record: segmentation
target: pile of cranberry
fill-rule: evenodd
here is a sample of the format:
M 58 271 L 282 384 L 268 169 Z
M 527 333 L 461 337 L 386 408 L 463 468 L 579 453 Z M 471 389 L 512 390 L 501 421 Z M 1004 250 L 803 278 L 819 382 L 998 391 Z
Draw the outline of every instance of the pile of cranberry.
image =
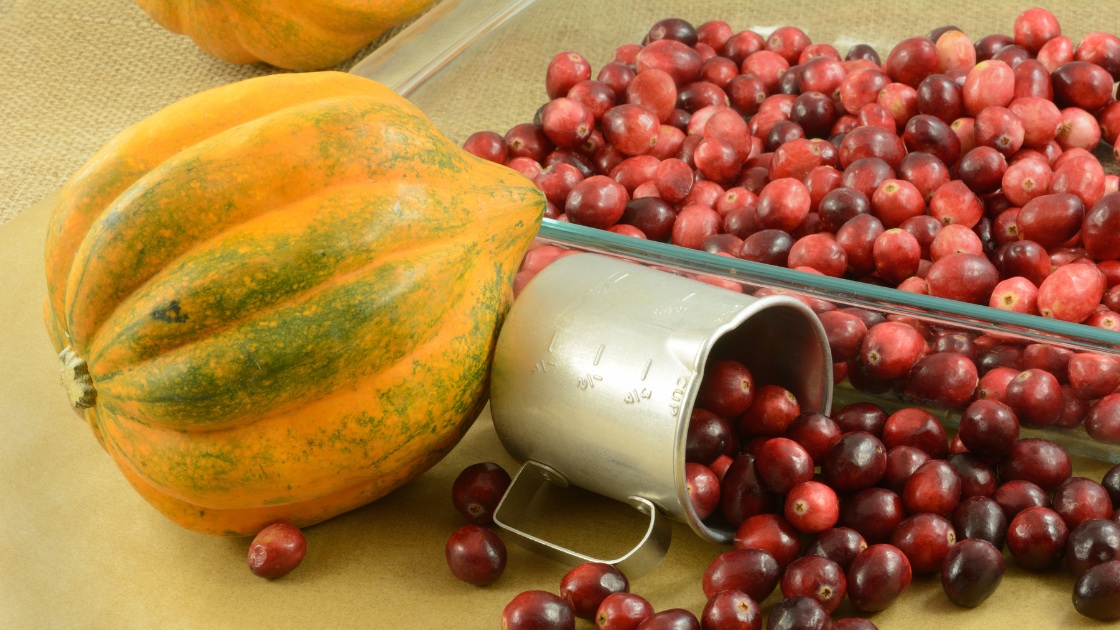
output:
M 883 64 L 869 45 L 853 46 L 844 62 L 829 44 L 813 44 L 797 27 L 778 28 L 767 39 L 716 20 L 696 28 L 681 19 L 665 19 L 653 26 L 644 45 L 624 44 L 593 81 L 589 62 L 572 51 L 555 55 L 545 75 L 550 101 L 539 110 L 536 122 L 517 125 L 505 134 L 476 132 L 463 145 L 468 152 L 512 167 L 534 180 L 549 200 L 547 217 L 728 256 L 1120 331 L 1120 179 L 1105 172 L 1090 150 L 1120 134 L 1120 103 L 1113 100 L 1114 79 L 1120 78 L 1120 37 L 1092 32 L 1075 48 L 1050 12 L 1036 7 L 1016 18 L 1013 37 L 991 34 L 975 43 L 953 26 L 899 42 Z M 1120 369 L 1117 359 L 1009 337 L 939 329 L 919 319 L 874 314 L 799 295 L 821 316 L 832 345 L 837 383 L 847 378 L 856 389 L 927 405 L 961 408 L 978 396 L 1009 402 L 1029 427 L 1084 428 L 1096 440 L 1120 444 Z M 537 241 L 527 254 L 514 281 L 515 294 L 553 260 L 578 252 Z M 695 276 L 700 281 L 759 296 L 776 292 L 709 276 Z
M 1059 445 L 1041 438 L 1021 439 L 1017 410 L 996 400 L 980 399 L 968 405 L 952 443 L 937 418 L 921 408 L 907 408 L 890 415 L 871 403 L 850 404 L 831 415 L 802 413 L 795 396 L 777 384 L 757 388 L 747 367 L 727 358 L 708 365 L 687 430 L 685 475 L 689 501 L 696 515 L 714 525 L 725 521 L 735 528 L 734 550 L 718 556 L 704 573 L 701 585 L 708 602 L 699 619 L 683 608 L 656 612 L 646 600 L 629 592 L 629 580 L 615 568 L 598 562 L 578 566 L 562 579 L 558 595 L 543 591 L 522 592 L 507 605 L 502 616 L 502 630 L 573 629 L 575 617 L 593 620 L 598 630 L 760 630 L 763 618 L 759 605 L 780 585 L 784 599 L 769 612 L 767 630 L 874 630 L 866 619 L 830 620 L 846 596 L 860 612 L 886 609 L 907 589 L 914 574 L 939 574 L 948 599 L 966 608 L 979 605 L 995 592 L 1004 574 L 1003 546 L 1024 569 L 1049 570 L 1064 562 L 1077 578 L 1072 598 L 1078 612 L 1097 619 L 1120 619 L 1120 508 L 1120 464 L 1107 473 L 1102 483 L 1072 475 L 1070 458 Z M 501 540 L 490 530 L 471 524 L 454 533 L 446 548 L 446 559 L 454 575 L 473 584 L 489 584 L 500 577 L 507 558 Z M 453 502 L 462 515 L 477 523 L 487 523 L 509 483 L 509 475 L 495 464 L 478 464 L 463 471 L 453 486 Z

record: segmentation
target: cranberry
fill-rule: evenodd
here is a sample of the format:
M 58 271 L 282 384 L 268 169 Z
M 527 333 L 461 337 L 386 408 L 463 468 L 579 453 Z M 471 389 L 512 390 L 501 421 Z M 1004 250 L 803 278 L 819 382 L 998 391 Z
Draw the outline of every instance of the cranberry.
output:
M 1120 74 L 1120 38 L 1114 35 L 1098 32 L 1088 34 L 1084 37 L 1074 53 L 1074 58 L 1078 60 L 1097 64 L 1109 71 L 1115 77 Z
M 1012 520 L 1019 512 L 1030 507 L 1040 507 L 1051 508 L 1051 502 L 1044 490 L 1036 484 L 1025 480 L 1013 480 L 1005 483 L 998 488 L 994 497 L 1004 511 L 1005 516 L 1008 521 Z
M 1085 418 L 1090 408 L 1089 402 L 1080 396 L 1069 385 L 1062 385 L 1062 411 L 1058 419 L 1053 426 L 1057 428 L 1070 429 L 1081 425 Z
M 846 60 L 868 60 L 872 62 L 877 66 L 881 65 L 880 57 L 873 47 L 867 44 L 859 44 L 850 48 L 845 57 Z
M 906 482 L 917 468 L 929 461 L 930 457 L 922 450 L 908 446 L 896 446 L 887 452 L 887 467 L 881 484 L 897 494 L 902 492 Z
M 459 474 L 452 486 L 452 499 L 455 509 L 469 521 L 476 524 L 487 524 L 493 522 L 493 513 L 511 482 L 509 474 L 496 463 L 480 463 L 468 467 Z
M 672 244 L 691 249 L 699 249 L 708 239 L 717 234 L 722 224 L 722 219 L 717 212 L 708 207 L 700 205 L 686 205 L 677 216 L 672 229 Z
M 1095 566 L 1120 558 L 1120 525 L 1105 517 L 1086 520 L 1072 529 L 1067 544 L 1067 558 L 1069 566 L 1076 576 L 1080 577 Z
M 553 150 L 554 146 L 542 129 L 537 125 L 530 123 L 523 123 L 515 126 L 508 131 L 504 137 L 504 141 L 508 148 L 509 158 L 525 157 L 538 162 L 543 162 L 549 153 Z
M 862 126 L 853 130 L 845 136 L 840 147 L 840 162 L 846 168 L 854 162 L 861 159 L 874 157 L 884 160 L 893 170 L 898 168 L 907 151 L 907 147 L 897 135 L 878 126 Z
M 881 436 L 883 428 L 887 420 L 888 416 L 882 409 L 872 403 L 859 402 L 847 405 L 833 415 L 833 417 L 842 433 L 860 431 L 868 433 L 876 437 Z
M 575 618 L 571 607 L 557 595 L 544 591 L 535 590 L 519 593 L 503 610 L 501 626 L 505 630 L 573 630 L 575 626 Z
M 720 504 L 720 482 L 712 471 L 704 465 L 689 462 L 685 464 L 685 474 L 687 490 L 690 502 L 698 519 L 703 520 L 712 514 Z
M 571 223 L 605 229 L 617 223 L 625 212 L 629 197 L 624 187 L 608 176 L 596 175 L 581 181 L 571 189 L 565 202 L 565 211 Z M 541 174 L 547 173 L 549 168 Z
M 907 220 L 925 213 L 925 202 L 921 192 L 916 186 L 904 180 L 889 179 L 884 182 L 874 191 L 871 201 L 874 215 L 882 221 L 886 228 L 897 228 Z
M 788 256 L 794 243 L 788 232 L 774 229 L 766 229 L 755 233 L 745 239 L 739 257 L 751 261 L 780 266 L 787 266 Z
M 1077 580 L 1074 588 L 1073 599 L 1076 610 L 1083 615 L 1096 619 L 1105 620 L 1120 619 L 1120 561 L 1113 560 L 1099 565 L 1090 569 Z
M 952 526 L 948 520 L 939 515 L 924 513 L 910 517 L 900 523 L 891 536 L 891 544 L 904 553 L 908 560 L 914 573 L 919 574 L 930 574 L 939 571 L 949 549 L 956 541 L 956 536 Z
M 793 420 L 787 428 L 786 437 L 801 445 L 809 454 L 815 465 L 821 465 L 832 447 L 841 438 L 841 431 L 835 422 L 827 416 L 817 413 L 802 413 Z
M 1098 110 L 1111 102 L 1114 86 L 1114 81 L 1111 75 L 1098 65 L 1081 61 L 1073 61 L 1057 68 L 1052 75 L 1055 102 L 1062 107 L 1076 107 L 1089 111 Z
M 1083 109 L 1070 107 L 1062 110 L 1063 123 L 1057 131 L 1056 140 L 1060 147 L 1066 151 L 1075 148 L 1086 150 L 1092 150 L 1096 148 L 1101 136 L 1100 128 L 1095 118 Z M 1095 182 L 1099 187 L 1101 182 Z
M 748 369 L 737 361 L 726 360 L 716 362 L 709 367 L 697 395 L 697 404 L 722 417 L 732 417 L 741 414 L 751 406 L 754 398 L 754 381 Z
M 857 160 L 846 167 L 843 173 L 841 182 L 842 186 L 855 189 L 869 199 L 879 187 L 888 180 L 894 179 L 896 175 L 895 170 L 883 160 L 876 157 Z M 870 205 L 867 210 L 870 212 Z
M 699 40 L 698 35 L 698 31 L 688 22 L 684 20 L 675 18 L 668 18 L 656 22 L 650 30 L 647 36 L 648 41 L 655 41 L 665 39 L 674 40 L 682 43 L 688 46 L 695 46 Z
M 734 539 L 735 549 L 759 549 L 771 555 L 783 569 L 800 554 L 800 539 L 798 531 L 783 518 L 772 514 L 763 514 L 748 518 L 737 528 Z M 755 598 L 760 601 L 766 597 Z
M 958 224 L 968 228 L 974 227 L 983 215 L 983 206 L 979 199 L 968 187 L 964 181 L 956 180 L 943 185 L 936 190 L 930 199 L 930 214 L 944 225 Z M 978 148 L 972 151 L 982 150 Z
M 873 544 L 887 541 L 891 533 L 905 517 L 905 513 L 902 499 L 895 493 L 883 488 L 867 488 L 850 497 L 841 507 L 840 525 L 853 529 L 865 538 L 869 543 Z
M 1006 107 L 1014 97 L 1015 80 L 1014 73 L 1009 65 L 1001 61 L 995 60 L 982 61 L 969 71 L 965 83 L 962 93 L 966 111 L 969 115 L 974 117 L 989 106 Z
M 856 608 L 866 611 L 877 611 L 885 609 L 906 590 L 910 583 L 912 575 L 910 564 L 905 555 L 896 547 L 886 544 L 877 544 L 869 547 L 856 556 L 847 574 L 849 598 Z
M 961 479 L 961 498 L 965 499 L 975 496 L 990 496 L 994 494 L 997 488 L 996 473 L 990 466 L 977 456 L 967 452 L 957 452 L 950 456 L 948 460 Z
M 1108 493 L 1114 506 L 1120 508 L 1120 463 L 1110 469 L 1104 476 L 1101 483 Z
M 888 379 L 907 374 L 924 351 L 925 341 L 913 327 L 899 322 L 885 322 L 871 328 L 864 337 L 861 349 L 861 359 L 876 376 L 883 379 Z
M 1111 193 L 1101 197 L 1090 209 L 1084 217 L 1082 228 L 1082 237 L 1085 248 L 1090 255 L 1099 260 L 1107 260 L 1120 258 L 1120 240 L 1117 236 L 1120 225 L 1120 193 Z
M 642 231 L 649 240 L 665 242 L 670 236 L 677 216 L 671 205 L 662 199 L 651 197 L 631 200 L 626 205 L 620 224 L 632 225 Z
M 987 259 L 981 256 L 970 254 L 950 254 L 933 263 L 926 277 L 932 296 L 985 305 L 999 280 L 999 273 Z
M 1066 242 L 1080 229 L 1085 207 L 1076 196 L 1068 194 L 1042 195 L 1030 200 L 1019 212 L 1016 222 L 1021 239 L 1033 241 L 1046 248 L 1056 247 Z
M 792 562 L 786 570 L 781 580 L 782 593 L 786 597 L 806 596 L 815 600 L 829 613 L 835 612 L 843 600 L 846 593 L 846 580 L 843 569 L 834 561 L 818 555 L 806 555 Z
M 835 232 L 851 219 L 860 215 L 871 214 L 871 205 L 868 197 L 858 190 L 846 187 L 840 187 L 828 193 L 822 198 L 818 207 L 823 227 L 828 231 Z
M 883 66 L 884 70 L 892 80 L 915 88 L 927 77 L 938 72 L 940 61 L 935 43 L 924 37 L 914 37 L 902 41 L 893 48 Z
M 883 126 L 890 131 L 895 132 L 905 126 L 909 119 L 918 114 L 917 103 L 917 93 L 914 87 L 909 86 L 899 83 L 894 83 L 889 85 L 880 92 L 877 104 L 890 117 L 882 120 Z M 861 112 L 866 111 L 867 106 Z
M 905 506 L 912 513 L 926 512 L 936 514 L 947 514 L 958 504 L 961 493 L 961 482 L 959 476 L 950 464 L 941 460 L 934 460 L 920 466 L 907 481 L 902 495 Z
M 799 595 L 781 601 L 772 608 L 768 618 L 767 630 L 830 630 L 832 626 L 829 611 L 825 609 L 817 599 L 804 595 Z
M 938 332 L 933 342 L 931 353 L 951 352 L 963 355 L 973 361 L 978 355 L 978 348 L 968 333 L 957 331 L 946 330 Z
M 833 527 L 837 522 L 839 515 L 839 504 L 835 492 L 827 486 L 817 482 L 809 481 L 799 484 L 790 490 L 785 502 L 785 515 L 790 524 L 800 531 L 806 533 L 818 533 Z
M 767 385 L 757 390 L 753 403 L 739 419 L 739 430 L 743 436 L 782 436 L 791 422 L 800 412 L 799 406 L 793 394 L 787 390 L 776 385 Z M 745 248 L 750 239 L 743 244 Z
M 616 95 L 624 94 L 628 86 L 636 76 L 633 70 L 627 65 L 616 62 L 612 62 L 607 64 L 602 68 L 597 76 L 597 81 L 603 84 L 610 89 Z
M 1020 439 L 1012 449 L 1011 453 L 1000 462 L 1000 476 L 1007 481 L 1019 479 L 1032 482 L 1046 490 L 1056 489 L 1060 484 L 1071 476 L 1071 464 L 1068 454 L 1058 445 L 1050 441 L 1038 438 Z
M 846 527 L 836 527 L 823 532 L 811 543 L 805 549 L 804 556 L 820 556 L 828 559 L 838 565 L 843 572 L 847 571 L 852 561 L 859 552 L 867 548 L 867 544 L 862 536 L 854 530 Z
M 1093 405 L 1085 419 L 1085 427 L 1090 437 L 1096 440 L 1113 444 L 1120 443 L 1120 394 L 1110 394 Z
M 994 400 L 977 400 L 966 409 L 960 420 L 959 434 L 966 447 L 978 456 L 989 459 L 1000 459 L 1009 454 L 1019 437 L 1019 421 L 1010 407 Z
M 754 599 L 742 592 L 734 590 L 726 590 L 715 594 L 708 602 L 703 610 L 700 621 L 701 627 L 707 630 L 761 630 L 762 613 Z
M 692 413 L 686 436 L 686 462 L 697 463 L 708 466 L 727 450 L 732 430 L 730 424 L 724 419 L 704 409 L 695 408 Z
M 1065 552 L 1069 534 L 1069 529 L 1058 514 L 1052 510 L 1042 507 L 1030 507 L 1017 514 L 1011 521 L 1007 535 L 1007 541 L 1010 552 L 1017 563 L 1028 569 L 1041 570 L 1053 567 Z
M 463 145 L 464 150 L 473 155 L 500 164 L 507 163 L 509 153 L 504 139 L 496 133 L 488 131 L 481 131 L 473 134 L 467 138 Z
M 963 500 L 954 511 L 952 520 L 953 528 L 960 540 L 969 539 L 982 539 L 994 545 L 997 549 L 1001 549 L 1005 541 L 1008 520 L 1001 506 L 994 499 L 984 496 L 974 496 Z
M 769 490 L 778 494 L 785 494 L 796 486 L 812 479 L 813 471 L 813 461 L 808 452 L 793 440 L 779 437 L 767 441 L 760 450 L 757 459 L 757 469 L 764 484 Z
M 283 577 L 299 566 L 306 552 L 306 540 L 300 529 L 290 524 L 281 522 L 272 524 L 262 529 L 254 538 L 250 546 L 247 558 L 248 565 L 253 574 L 263 578 L 272 579 Z M 494 579 L 500 575 L 505 563 L 505 553 L 500 540 L 494 537 L 501 550 L 501 564 Z M 449 565 L 451 564 L 450 540 L 447 554 Z M 459 575 L 452 565 L 452 571 Z
M 886 231 L 877 237 L 873 248 L 873 252 L 879 276 L 889 283 L 898 284 L 916 274 L 918 270 L 921 252 L 921 248 L 916 238 L 906 231 L 896 228 Z
M 1086 399 L 1098 399 L 1108 395 L 1120 385 L 1120 362 L 1110 356 L 1093 353 L 1082 353 L 1071 356 L 1068 366 L 1069 381 L 1075 392 Z
M 978 40 L 975 45 L 976 53 L 976 57 L 978 61 L 983 61 L 991 59 L 998 51 L 1005 47 L 1015 43 L 1014 37 L 1002 34 L 992 34 Z
M 1083 477 L 1072 477 L 1058 486 L 1054 493 L 1052 509 L 1060 515 L 1071 530 L 1075 528 L 1083 522 L 1092 519 L 1106 519 L 1110 517 L 1113 511 L 1112 501 L 1108 493 L 1101 484 Z
M 623 592 L 609 594 L 602 602 L 595 615 L 596 630 L 635 630 L 640 623 L 653 614 L 653 609 L 649 602 L 639 595 Z
M 940 567 L 942 586 L 949 599 L 960 606 L 975 607 L 990 597 L 999 586 L 1005 569 L 1003 558 L 999 549 L 986 540 L 967 539 L 954 544 L 948 551 Z
M 1023 12 L 1015 19 L 1014 26 L 1015 43 L 1025 48 L 1032 54 L 1037 54 L 1046 42 L 1061 35 L 1061 30 L 1057 20 L 1051 12 L 1040 8 L 1032 8 Z
M 777 93 L 781 76 L 789 70 L 790 64 L 785 58 L 771 51 L 758 51 L 747 56 L 742 63 L 741 68 L 742 74 L 751 74 L 761 79 L 768 92 L 772 94 Z
M 624 154 L 630 156 L 642 155 L 648 153 L 656 143 L 660 129 L 659 118 L 649 109 L 640 105 L 624 104 L 610 109 L 602 117 L 603 136 L 606 141 Z
M 596 614 L 604 600 L 609 596 L 616 593 L 625 593 L 629 591 L 629 584 L 627 579 L 618 569 L 611 565 L 597 562 L 590 562 L 579 565 L 567 573 L 561 580 L 559 592 L 561 598 L 570 605 L 576 617 L 591 620 L 596 618 Z
M 725 474 L 720 489 L 721 512 L 731 525 L 737 527 L 747 519 L 760 514 L 774 512 L 777 504 L 776 497 L 764 488 L 755 466 L 755 455 L 745 454 L 735 458 Z
M 793 26 L 784 26 L 775 30 L 765 42 L 766 50 L 779 54 L 791 64 L 797 61 L 802 51 L 810 45 L 811 41 L 803 31 Z
M 756 602 L 765 600 L 778 584 L 781 573 L 778 563 L 772 555 L 764 550 L 750 548 L 726 552 L 717 557 L 705 571 L 702 583 L 705 596 L 710 599 L 718 593 L 729 590 L 742 592 Z
M 637 630 L 701 630 L 700 623 L 692 613 L 684 609 L 670 609 L 655 613 L 647 618 L 638 625 Z
M 857 431 L 843 435 L 829 452 L 822 465 L 822 473 L 832 486 L 842 491 L 855 491 L 874 486 L 885 475 L 887 463 L 886 449 L 880 441 L 871 434 Z
M 934 416 L 922 409 L 908 408 L 899 411 L 889 417 L 884 426 L 882 435 L 884 445 L 890 449 L 900 446 L 910 446 L 921 450 L 934 459 L 943 459 L 948 453 L 948 441 L 944 429 Z

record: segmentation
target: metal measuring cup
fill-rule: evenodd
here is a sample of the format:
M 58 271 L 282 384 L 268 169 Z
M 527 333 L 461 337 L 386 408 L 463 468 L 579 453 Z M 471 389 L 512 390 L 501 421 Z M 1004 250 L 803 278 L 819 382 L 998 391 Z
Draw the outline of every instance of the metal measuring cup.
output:
M 688 499 L 684 470 L 686 431 L 707 360 L 738 359 L 750 369 L 757 387 L 774 383 L 793 391 L 803 412 L 829 412 L 832 394 L 832 362 L 826 335 L 816 315 L 800 300 L 780 295 L 756 298 L 605 256 L 582 254 L 560 258 L 539 273 L 517 298 L 503 325 L 492 364 L 491 411 L 500 442 L 516 460 L 523 463 L 494 514 L 494 521 L 521 545 L 562 563 L 607 562 L 633 578 L 652 570 L 664 557 L 672 536 L 667 517 L 686 523 L 706 541 L 728 544 L 735 529 L 718 513 L 701 522 Z M 560 486 L 571 484 L 632 505 L 651 519 L 645 535 L 631 551 L 613 561 L 596 559 L 528 534 L 518 526 L 531 500 L 545 482 Z

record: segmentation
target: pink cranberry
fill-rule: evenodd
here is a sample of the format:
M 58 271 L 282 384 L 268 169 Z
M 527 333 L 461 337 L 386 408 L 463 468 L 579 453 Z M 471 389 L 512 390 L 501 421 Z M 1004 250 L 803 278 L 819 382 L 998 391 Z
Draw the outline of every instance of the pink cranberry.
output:
M 546 89 L 550 100 L 566 96 L 571 88 L 582 81 L 590 79 L 591 73 L 591 66 L 583 56 L 574 52 L 561 52 L 554 56 L 548 66 L 546 74 Z
M 1034 315 L 1038 315 L 1037 300 L 1038 291 L 1034 284 L 1022 277 L 1013 277 L 1001 282 L 995 287 L 989 302 L 989 307 L 1010 311 Z
M 509 474 L 496 463 L 480 463 L 468 467 L 459 474 L 452 486 L 452 499 L 454 507 L 470 522 L 481 525 L 491 523 L 493 519 L 493 512 L 502 498 L 511 481 Z
M 583 144 L 590 136 L 594 128 L 595 118 L 590 109 L 578 101 L 562 97 L 553 100 L 544 106 L 541 117 L 541 127 L 550 140 L 557 146 L 563 148 L 576 148 Z
M 542 170 L 535 180 L 535 184 L 545 195 L 549 202 L 557 206 L 565 206 L 570 192 L 583 181 L 583 176 L 577 168 L 564 163 L 556 163 Z M 606 217 L 615 209 L 607 206 L 608 213 Z M 591 193 L 592 197 L 598 199 L 599 195 Z M 607 201 L 618 201 L 611 196 Z M 622 199 L 622 205 L 626 203 L 624 195 Z
M 886 544 L 877 544 L 869 547 L 856 556 L 848 573 L 848 595 L 855 608 L 866 611 L 877 611 L 885 609 L 906 590 L 910 583 L 912 575 L 910 563 L 902 552 L 894 546 Z
M 1103 298 L 1104 288 L 1100 273 L 1088 265 L 1072 264 L 1060 267 L 1048 276 L 1039 288 L 1038 303 L 1039 311 L 1043 316 L 1066 321 L 1081 322 L 1091 315 Z
M 1075 195 L 1087 207 L 1092 208 L 1104 195 L 1104 171 L 1099 162 L 1091 154 L 1058 161 L 1050 185 L 1050 193 L 1069 193 Z
M 1120 362 L 1110 356 L 1093 353 L 1080 353 L 1072 356 L 1069 361 L 1069 381 L 1075 392 L 1080 396 L 1086 399 L 1096 399 L 1105 397 L 1116 389 L 1120 384 Z
M 796 63 L 802 51 L 810 45 L 811 41 L 805 33 L 796 27 L 790 26 L 784 26 L 775 30 L 766 41 L 766 50 L 779 54 L 791 64 Z
M 678 93 L 673 78 L 667 73 L 661 70 L 652 69 L 641 73 L 632 79 L 626 89 L 625 95 L 627 103 L 645 107 L 653 113 L 661 123 L 665 123 L 671 116 L 678 99 Z
M 1011 521 L 1007 535 L 1008 548 L 1016 562 L 1025 568 L 1033 570 L 1041 570 L 1053 567 L 1065 552 L 1069 534 L 1069 529 L 1060 516 L 1052 510 L 1042 507 L 1030 507 L 1017 514 Z
M 992 106 L 1005 107 L 1013 100 L 1015 85 L 1015 78 L 1011 67 L 1002 61 L 994 60 L 982 61 L 969 71 L 963 90 L 963 98 L 966 110 L 969 115 L 975 117 L 986 108 Z
M 741 68 L 742 74 L 751 74 L 761 79 L 767 91 L 772 94 L 777 92 L 780 78 L 790 67 L 789 62 L 782 56 L 770 51 L 758 51 L 747 56 L 742 63 Z
M 897 228 L 908 219 L 925 214 L 925 202 L 921 192 L 912 183 L 902 180 L 888 179 L 877 188 L 872 197 L 872 206 L 874 215 L 882 221 L 886 228 Z
M 456 531 L 447 542 L 445 549 L 446 561 L 452 573 L 460 580 L 475 585 L 486 585 L 494 582 L 500 578 L 506 565 L 506 549 L 500 538 L 490 530 L 476 525 L 467 525 Z
M 964 154 L 976 147 L 974 132 L 975 120 L 972 118 L 964 118 L 959 118 L 950 124 L 950 129 L 957 137 L 960 144 L 960 154 Z
M 1002 507 L 992 498 L 985 496 L 974 496 L 963 500 L 953 512 L 952 524 L 959 540 L 972 539 L 980 539 L 989 542 L 998 549 L 1002 549 L 1005 541 L 1008 521 Z
M 1050 441 L 1038 438 L 1019 439 L 1012 449 L 1011 453 L 1000 462 L 1000 477 L 1006 481 L 1019 480 L 1030 481 L 1045 490 L 1053 490 L 1071 476 L 1071 464 L 1068 454 L 1058 445 Z
M 707 239 L 717 234 L 723 222 L 721 218 L 717 212 L 708 207 L 699 205 L 688 205 L 683 208 L 677 216 L 672 229 L 672 240 L 673 244 L 691 249 L 699 249 Z
M 1031 201 L 1047 194 L 1052 171 L 1046 163 L 1040 160 L 1030 159 L 1024 159 L 1007 168 L 1002 177 L 1001 182 L 1002 191 L 1007 197 L 1009 201 L 1019 207 L 1023 207 Z
M 990 597 L 1000 584 L 1005 568 L 1000 550 L 988 541 L 967 539 L 954 544 L 948 551 L 940 567 L 942 586 L 949 599 L 960 606 L 971 607 L 977 606 Z
M 1093 405 L 1085 419 L 1085 427 L 1090 437 L 1096 440 L 1112 444 L 1120 443 L 1120 394 L 1110 394 Z
M 1056 135 L 1056 141 L 1063 150 L 1067 151 L 1076 148 L 1088 151 L 1095 149 L 1101 138 L 1101 132 L 1099 124 L 1091 114 L 1081 108 L 1069 107 L 1061 111 L 1063 120 L 1062 124 L 1058 129 Z
M 1011 155 L 1021 148 L 1024 140 L 1024 126 L 1022 120 L 1014 113 L 1004 107 L 988 106 L 976 116 L 974 126 L 974 136 L 978 146 L 989 147 L 994 149 L 1005 156 Z
M 955 71 L 968 71 L 976 64 L 976 50 L 970 39 L 961 31 L 953 29 L 944 32 L 938 37 L 929 38 L 935 42 L 939 57 L 939 72 Z
M 635 630 L 641 622 L 653 614 L 653 609 L 647 600 L 638 595 L 626 592 L 618 592 L 605 596 L 594 617 L 597 630 Z
M 1061 30 L 1057 20 L 1052 13 L 1044 9 L 1038 8 L 1033 8 L 1025 11 L 1016 18 L 1014 24 L 1015 43 L 1027 49 L 1030 53 L 1037 54 L 1044 44 L 1054 38 L 1061 36 Z
M 983 245 L 980 239 L 973 230 L 962 224 L 948 224 L 938 232 L 929 247 L 930 258 L 934 262 L 953 254 L 969 254 L 979 256 L 983 254 Z
M 707 630 L 761 630 L 762 614 L 757 602 L 745 593 L 735 590 L 726 590 L 715 594 L 707 603 L 701 615 L 701 627 Z

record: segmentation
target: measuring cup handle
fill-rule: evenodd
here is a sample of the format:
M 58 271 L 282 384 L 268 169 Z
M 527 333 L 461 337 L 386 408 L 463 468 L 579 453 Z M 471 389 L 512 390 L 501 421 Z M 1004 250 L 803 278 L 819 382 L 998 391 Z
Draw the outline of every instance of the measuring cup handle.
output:
M 649 501 L 640 497 L 630 497 L 628 503 L 651 518 L 645 534 L 637 545 L 623 556 L 613 560 L 602 560 L 579 553 L 528 534 L 518 528 L 524 513 L 542 485 L 546 482 L 562 487 L 568 486 L 567 480 L 558 472 L 543 464 L 532 461 L 526 461 L 515 476 L 494 513 L 494 523 L 512 536 L 519 545 L 552 559 L 573 566 L 587 562 L 600 562 L 615 566 L 631 580 L 648 573 L 658 565 L 666 554 L 671 541 L 672 533 L 671 522 Z

